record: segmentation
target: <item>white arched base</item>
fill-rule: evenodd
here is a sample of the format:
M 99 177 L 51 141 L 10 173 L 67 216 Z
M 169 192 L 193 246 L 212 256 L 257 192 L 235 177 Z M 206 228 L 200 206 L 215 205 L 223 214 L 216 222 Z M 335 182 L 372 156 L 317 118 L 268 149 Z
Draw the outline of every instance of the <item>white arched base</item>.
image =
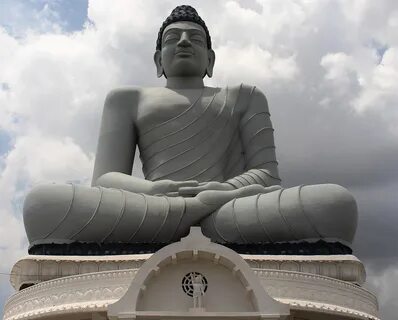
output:
M 189 236 L 160 250 L 152 255 L 140 255 L 120 257 L 31 257 L 20 260 L 14 267 L 11 281 L 17 289 L 27 284 L 38 283 L 14 294 L 5 305 L 4 320 L 41 319 L 87 319 L 178 318 L 208 318 L 215 319 L 234 318 L 322 320 L 341 319 L 378 319 L 377 298 L 359 285 L 366 280 L 362 264 L 351 256 L 303 257 L 281 256 L 277 257 L 251 256 L 241 256 L 226 247 L 213 243 L 194 228 Z M 207 287 L 199 307 L 193 308 L 193 298 L 185 293 L 182 283 L 185 276 L 195 271 L 206 277 Z
M 199 227 L 193 227 L 190 234 L 179 242 L 174 243 L 163 248 L 149 258 L 139 270 L 125 295 L 118 301 L 108 307 L 108 315 L 110 319 L 142 318 L 143 319 L 168 316 L 173 318 L 206 317 L 216 318 L 220 317 L 278 319 L 284 319 L 290 314 L 288 305 L 278 302 L 268 295 L 256 276 L 241 256 L 232 250 L 218 244 L 210 242 L 210 239 L 203 236 Z M 184 291 L 183 282 L 185 276 L 192 274 L 200 275 L 204 293 L 200 305 L 195 308 L 195 294 L 193 298 Z

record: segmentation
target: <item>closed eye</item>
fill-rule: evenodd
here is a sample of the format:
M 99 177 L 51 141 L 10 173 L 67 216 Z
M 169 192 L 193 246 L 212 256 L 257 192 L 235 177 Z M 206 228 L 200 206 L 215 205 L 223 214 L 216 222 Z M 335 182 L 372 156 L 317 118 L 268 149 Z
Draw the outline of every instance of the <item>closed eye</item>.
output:
M 198 35 L 193 35 L 190 40 L 194 43 L 201 45 L 204 45 L 205 43 L 205 41 L 202 36 Z
M 164 43 L 177 41 L 179 40 L 179 36 L 175 33 L 169 33 L 164 37 L 163 41 Z

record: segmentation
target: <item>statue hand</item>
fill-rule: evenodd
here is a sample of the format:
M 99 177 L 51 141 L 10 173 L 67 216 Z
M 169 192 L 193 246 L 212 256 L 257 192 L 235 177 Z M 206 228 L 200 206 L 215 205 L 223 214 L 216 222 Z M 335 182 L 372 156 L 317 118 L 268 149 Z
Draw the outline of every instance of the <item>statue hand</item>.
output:
M 180 196 L 187 197 L 193 197 L 200 193 L 201 192 L 208 190 L 213 190 L 228 191 L 236 189 L 231 185 L 227 183 L 223 183 L 215 181 L 209 181 L 211 182 L 207 182 L 199 183 L 198 186 L 187 186 L 181 187 L 178 189 L 178 193 Z
M 248 186 L 237 189 L 226 191 L 217 190 L 211 191 L 204 191 L 198 194 L 196 197 L 198 200 L 207 205 L 214 206 L 220 206 L 224 204 L 233 199 L 251 196 L 259 194 L 264 194 L 282 189 L 279 185 L 269 186 L 271 187 L 265 187 L 258 184 Z
M 164 180 L 160 180 L 158 181 L 153 181 L 152 183 L 151 190 L 150 194 L 155 195 L 157 195 L 178 196 L 178 191 L 180 188 L 189 187 L 196 187 L 199 185 L 198 181 L 193 180 L 187 181 L 182 181 Z

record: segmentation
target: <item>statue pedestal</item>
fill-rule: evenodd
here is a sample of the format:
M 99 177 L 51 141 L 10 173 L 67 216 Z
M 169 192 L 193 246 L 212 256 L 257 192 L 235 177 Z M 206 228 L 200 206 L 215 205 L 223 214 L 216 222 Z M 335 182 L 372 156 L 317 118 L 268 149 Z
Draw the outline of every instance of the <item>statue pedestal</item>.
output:
M 365 282 L 365 271 L 361 262 L 352 255 L 318 256 L 281 256 L 239 255 L 232 250 L 211 242 L 200 234 L 200 230 L 193 229 L 189 236 L 152 254 L 119 256 L 29 256 L 18 261 L 12 269 L 11 283 L 17 291 L 7 302 L 4 312 L 4 320 L 72 317 L 76 319 L 99 318 L 117 319 L 122 318 L 213 318 L 313 319 L 378 319 L 378 307 L 376 297 L 360 286 Z M 201 274 L 204 293 L 201 306 L 193 311 L 193 289 L 191 280 L 197 274 Z

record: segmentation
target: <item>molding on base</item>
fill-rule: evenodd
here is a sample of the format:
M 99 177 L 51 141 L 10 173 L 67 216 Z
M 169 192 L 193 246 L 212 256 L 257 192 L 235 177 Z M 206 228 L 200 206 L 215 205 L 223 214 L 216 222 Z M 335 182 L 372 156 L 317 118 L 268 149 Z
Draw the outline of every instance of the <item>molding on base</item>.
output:
M 15 290 L 19 290 L 30 285 L 64 277 L 97 272 L 116 270 L 137 269 L 141 267 L 144 262 L 152 256 L 152 254 L 136 254 L 138 255 L 84 256 L 39 256 L 31 255 L 21 259 L 13 267 L 11 273 L 10 281 Z M 253 270 L 260 269 L 268 269 L 289 271 L 309 273 L 328 277 L 361 285 L 366 281 L 366 273 L 363 264 L 354 255 L 333 255 L 329 256 L 319 255 L 315 256 L 285 255 L 241 255 Z

